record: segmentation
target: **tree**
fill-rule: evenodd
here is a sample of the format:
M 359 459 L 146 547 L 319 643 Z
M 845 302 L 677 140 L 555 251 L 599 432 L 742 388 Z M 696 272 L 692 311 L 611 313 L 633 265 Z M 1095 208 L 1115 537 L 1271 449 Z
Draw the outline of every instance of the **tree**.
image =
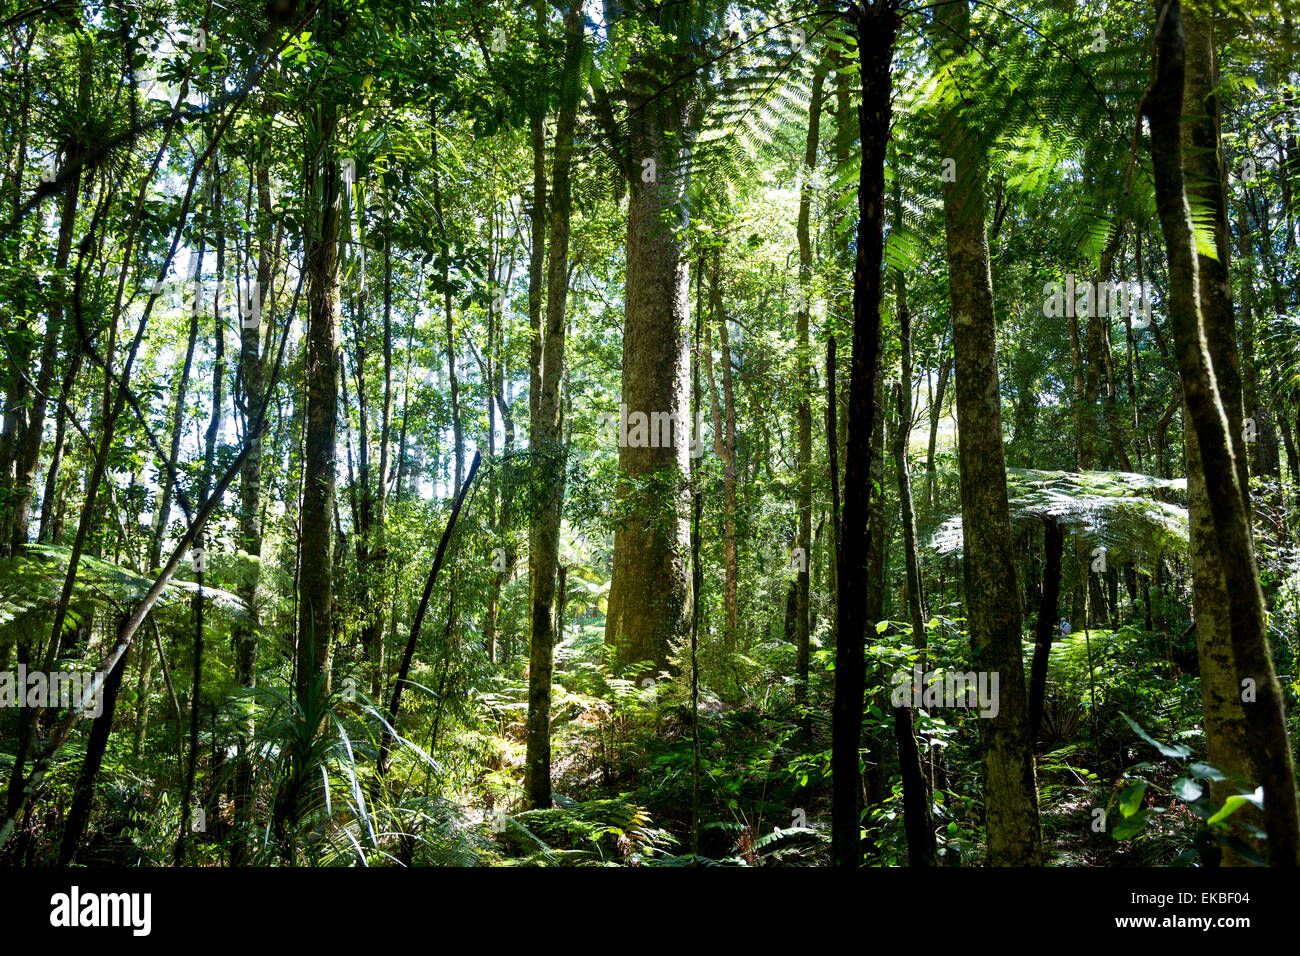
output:
M 901 365 L 897 394 L 898 424 L 893 448 L 900 505 L 902 516 L 905 557 L 907 604 L 912 631 L 912 640 L 921 652 L 922 672 L 925 668 L 926 633 L 924 601 L 921 584 L 916 522 L 907 455 L 913 418 L 911 405 L 912 389 L 911 318 L 906 297 L 906 280 L 900 271 L 896 276 L 897 307 L 896 313 L 899 324 Z M 904 810 L 910 860 L 913 866 L 934 866 L 936 852 L 930 803 L 931 797 L 917 747 L 911 710 L 907 707 L 894 707 L 895 733 L 904 788 Z
M 1002 435 L 993 297 L 985 225 L 985 183 L 988 167 L 975 131 L 964 118 L 960 102 L 953 104 L 941 124 L 940 143 L 943 156 L 957 160 L 956 179 L 944 183 L 945 226 L 954 333 L 954 376 L 958 421 L 963 535 L 967 545 L 963 568 L 972 654 L 980 669 L 999 675 L 1000 699 L 998 714 L 981 722 L 990 864 L 997 865 L 1039 865 L 1041 858 L 1037 795 L 1028 724 L 1028 706 L 1021 655 L 1021 610 L 1013 560 Z M 965 2 L 940 7 L 935 14 L 936 46 L 950 61 L 963 55 L 970 32 L 970 10 Z
M 547 491 L 540 512 L 530 523 L 529 559 L 530 581 L 530 679 L 527 752 L 529 803 L 534 809 L 551 806 L 550 753 L 550 718 L 553 648 L 559 623 L 554 616 L 555 585 L 558 566 L 565 469 L 562 388 L 564 369 L 570 226 L 572 200 L 571 167 L 578 101 L 578 73 L 583 51 L 584 30 L 580 5 L 573 5 L 564 18 L 565 40 L 550 195 L 551 212 L 546 307 L 539 373 L 540 391 L 530 442 L 533 452 L 541 459 Z
M 805 178 L 801 188 L 797 227 L 800 269 L 800 295 L 796 323 L 796 372 L 800 394 L 796 420 L 798 439 L 798 495 L 799 529 L 796 546 L 800 561 L 796 568 L 797 605 L 796 612 L 797 672 L 797 706 L 806 706 L 810 653 L 810 563 L 812 552 L 812 491 L 813 487 L 810 346 L 809 332 L 812 255 L 810 228 L 811 198 L 811 177 L 816 170 L 825 74 L 818 71 L 814 76 L 804 159 Z M 811 723 L 804 719 L 804 733 L 808 732 Z
M 676 38 L 682 46 L 673 52 L 635 54 L 624 77 L 627 107 L 626 136 L 618 156 L 630 192 L 627 227 L 621 406 L 634 413 L 676 423 L 671 441 L 619 446 L 619 471 L 626 485 L 620 489 L 620 520 L 615 533 L 612 577 L 606 621 L 606 642 L 615 647 L 622 663 L 649 662 L 655 672 L 666 667 L 673 643 L 688 636 L 690 620 L 688 486 L 690 437 L 681 426 L 689 411 L 689 338 L 685 327 L 690 292 L 682 237 L 689 220 L 685 201 L 690 175 L 690 142 L 695 121 L 692 86 L 677 79 L 686 58 L 690 34 Z M 653 22 L 658 18 L 650 9 L 631 8 Z M 611 114 L 605 113 L 607 133 L 616 135 Z M 624 22 L 606 13 L 615 33 Z
M 1247 491 L 1242 480 L 1245 464 L 1236 452 L 1217 373 L 1222 369 L 1227 376 L 1233 360 L 1227 346 L 1232 326 L 1223 327 L 1222 304 L 1216 310 L 1215 299 L 1227 290 L 1210 288 L 1211 271 L 1203 294 L 1183 167 L 1182 121 L 1189 71 L 1194 90 L 1207 90 L 1210 84 L 1195 74 L 1209 65 L 1202 54 L 1189 62 L 1181 3 L 1169 0 L 1159 7 L 1155 31 L 1157 50 L 1156 75 L 1143 107 L 1151 126 L 1151 150 L 1159 217 L 1169 261 L 1170 281 L 1169 311 L 1187 415 L 1194 433 L 1224 580 L 1233 665 L 1242 687 L 1242 706 L 1251 734 L 1251 754 L 1263 789 L 1269 860 L 1275 865 L 1296 866 L 1300 861 L 1300 811 L 1297 807 L 1295 775 L 1280 693 L 1270 656 L 1247 508 Z
M 305 256 L 307 281 L 306 423 L 300 541 L 299 608 L 297 627 L 297 695 L 300 706 L 307 712 L 313 695 L 328 695 L 331 645 L 334 626 L 334 596 L 333 592 L 335 471 L 338 406 L 337 313 L 341 178 L 342 168 L 339 153 L 339 104 L 326 92 L 308 106 L 308 128 L 312 130 L 304 159 L 306 174 L 304 192 L 308 200 Z M 348 20 L 344 11 L 327 8 L 321 12 L 321 31 L 327 51 L 342 39 Z
M 891 64 L 897 28 L 895 3 L 879 2 L 853 9 L 849 18 L 857 34 L 863 100 L 858 110 L 862 155 L 857 194 L 858 216 L 857 256 L 853 276 L 853 344 L 849 387 L 848 440 L 845 450 L 844 506 L 841 520 L 832 745 L 833 816 L 832 823 L 832 855 L 837 866 L 860 866 L 862 855 L 860 832 L 861 799 L 859 743 L 865 687 L 864 649 L 867 617 L 865 562 L 872 543 L 868 527 L 876 405 L 875 398 L 881 340 L 880 298 L 882 293 L 884 202 L 884 165 L 891 118 Z

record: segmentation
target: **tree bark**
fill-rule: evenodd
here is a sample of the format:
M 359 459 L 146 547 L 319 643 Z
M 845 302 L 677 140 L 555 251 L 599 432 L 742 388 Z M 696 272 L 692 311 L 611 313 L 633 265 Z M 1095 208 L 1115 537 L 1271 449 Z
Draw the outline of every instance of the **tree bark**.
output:
M 1044 549 L 1045 557 L 1040 600 L 1035 636 L 1035 648 L 1031 671 L 1029 712 L 1030 740 L 1036 743 L 1040 732 L 1050 651 L 1057 631 L 1062 560 L 1064 545 L 1064 534 L 1058 522 L 1049 516 L 1044 519 Z
M 901 368 L 897 394 L 898 426 L 895 434 L 894 449 L 905 553 L 907 606 L 912 630 L 912 642 L 921 652 L 921 669 L 925 672 L 927 639 L 917 539 L 916 521 L 907 456 L 910 441 L 912 417 L 912 347 L 911 319 L 906 297 L 906 280 L 900 270 L 896 274 L 897 312 L 900 329 Z M 894 727 L 903 781 L 904 823 L 911 866 L 935 866 L 937 854 L 930 804 L 930 794 L 914 732 L 912 711 L 907 707 L 895 707 L 894 712 Z
M 1243 392 L 1239 371 L 1228 263 L 1229 250 L 1220 161 L 1218 97 L 1212 89 L 1217 80 L 1210 26 L 1189 10 L 1183 16 L 1185 36 L 1184 117 L 1181 128 L 1185 189 L 1190 203 L 1194 197 L 1211 208 L 1213 237 L 1219 259 L 1199 253 L 1196 257 L 1200 312 L 1218 391 L 1233 440 L 1233 455 L 1249 513 L 1246 447 L 1237 424 L 1243 421 Z M 1184 402 L 1184 444 L 1188 483 L 1189 529 L 1197 651 L 1208 761 L 1231 778 L 1250 781 L 1258 779 L 1250 742 L 1251 730 L 1241 703 L 1242 690 L 1232 646 L 1229 598 L 1196 429 Z M 1210 794 L 1220 804 L 1237 789 L 1232 780 L 1210 781 Z M 1230 847 L 1225 847 L 1220 865 L 1243 866 L 1246 862 Z M 1241 810 L 1241 817 L 1258 826 L 1264 821 L 1253 806 Z M 1265 848 L 1253 841 L 1258 853 Z
M 715 453 L 723 464 L 723 502 L 724 508 L 723 531 L 724 571 L 724 647 L 735 649 L 738 636 L 738 591 L 737 480 L 735 430 L 735 399 L 731 366 L 732 362 L 726 314 L 720 288 L 721 275 L 720 248 L 715 246 L 710 280 L 711 319 L 717 323 L 719 336 L 722 391 L 720 398 L 713 363 L 711 325 L 705 326 L 706 365 L 712 415 Z
M 248 435 L 254 415 L 265 399 L 264 364 L 259 348 L 262 326 L 269 326 L 273 309 L 272 206 L 268 159 L 264 154 L 255 163 L 257 199 L 257 252 L 255 286 L 249 293 L 241 324 L 239 367 L 245 413 L 242 430 Z M 263 533 L 260 508 L 261 502 L 262 448 L 259 440 L 251 442 L 240 476 L 239 549 L 251 558 L 238 584 L 237 592 L 248 607 L 249 619 L 237 622 L 233 630 L 237 682 L 248 692 L 255 688 L 259 622 L 258 591 Z M 237 829 L 231 851 L 231 864 L 237 866 L 247 862 L 251 840 L 252 812 L 252 765 L 248 750 L 254 728 L 250 700 L 247 718 L 242 722 L 236 743 L 236 766 L 232 780 L 233 809 Z M 258 323 L 250 324 L 254 314 Z
M 689 409 L 689 336 L 685 330 L 690 294 L 682 241 L 689 215 L 684 200 L 690 161 L 675 149 L 689 134 L 690 107 L 686 92 L 663 93 L 662 78 L 672 66 L 638 59 L 627 73 L 628 127 L 627 177 L 631 188 L 627 225 L 625 316 L 622 371 L 622 402 L 629 414 L 666 415 L 674 422 L 684 421 Z M 690 635 L 689 529 L 689 427 L 660 447 L 619 447 L 621 517 L 615 532 L 612 578 L 608 601 L 605 637 L 622 663 L 649 662 L 649 668 L 628 674 L 632 679 L 666 668 L 672 646 Z
M 963 567 L 972 651 L 978 669 L 999 675 L 999 708 L 996 715 L 981 720 L 989 861 L 992 865 L 1035 866 L 1041 863 L 1038 805 L 1028 726 L 1028 705 L 1021 653 L 1021 608 L 1014 567 L 1003 448 L 993 294 L 985 229 L 987 158 L 960 106 L 955 106 L 942 124 L 940 139 L 942 156 L 959 158 L 956 181 L 944 183 L 945 224 L 953 321 L 959 462 L 965 549 Z M 938 48 L 948 55 L 963 53 L 970 33 L 970 12 L 966 1 L 937 8 Z
M 561 102 L 557 119 L 552 175 L 550 237 L 546 308 L 539 378 L 541 389 L 531 435 L 531 452 L 541 458 L 543 502 L 530 523 L 530 645 L 526 759 L 526 788 L 531 809 L 543 809 L 551 807 L 550 715 L 553 651 L 558 623 L 553 616 L 565 482 L 564 411 L 562 396 L 564 366 L 571 200 L 570 171 L 578 101 L 577 76 L 584 38 L 581 8 L 575 1 L 565 17 L 566 41 L 561 78 Z
M 858 191 L 858 238 L 853 280 L 853 341 L 845 470 L 841 555 L 837 601 L 838 607 L 835 682 L 832 718 L 832 859 L 837 866 L 857 867 L 862 861 L 860 741 L 865 681 L 864 653 L 867 624 L 865 563 L 871 546 L 869 527 L 873 436 L 875 432 L 875 385 L 881 345 L 880 310 L 884 214 L 884 165 L 891 119 L 891 64 L 897 28 L 893 5 L 876 3 L 866 8 L 851 8 L 850 17 L 858 35 L 862 101 L 858 109 L 862 154 Z
M 309 312 L 306 339 L 306 428 L 301 523 L 297 680 L 297 698 L 304 712 L 320 713 L 319 703 L 328 696 L 330 647 L 333 628 L 333 574 L 335 537 L 331 523 L 334 510 L 338 375 L 336 347 L 340 172 L 335 146 L 338 121 L 338 106 L 328 99 L 314 107 L 313 125 L 319 132 L 319 148 L 307 155 L 306 194 L 309 198 L 306 261 Z
M 1169 261 L 1169 310 L 1187 414 L 1195 435 L 1199 458 L 1224 577 L 1232 657 L 1250 736 L 1251 756 L 1264 791 L 1268 859 L 1272 865 L 1293 867 L 1300 864 L 1300 810 L 1297 805 L 1294 766 L 1287 735 L 1281 692 L 1274 673 L 1265 628 L 1263 596 L 1259 586 L 1251 538 L 1243 455 L 1234 447 L 1233 426 L 1218 379 L 1221 367 L 1231 388 L 1230 356 L 1224 353 L 1224 335 L 1231 336 L 1231 326 L 1218 328 L 1223 290 L 1216 290 L 1211 272 L 1203 295 L 1184 177 L 1181 126 L 1188 66 L 1194 72 L 1204 68 L 1204 60 L 1187 58 L 1181 3 L 1169 0 L 1160 6 L 1156 28 L 1157 63 L 1155 79 L 1145 99 L 1144 110 L 1151 127 L 1151 148 L 1158 211 Z
M 27 544 L 33 488 L 42 444 L 49 393 L 54 381 L 54 370 L 60 337 L 63 333 L 65 286 L 63 278 L 70 257 L 72 236 L 75 229 L 80 191 L 80 176 L 73 176 L 63 195 L 53 272 L 51 276 L 48 315 L 35 387 L 17 435 L 13 491 L 15 495 L 9 522 L 0 533 L 0 555 L 8 545 L 13 553 L 19 553 Z M 80 116 L 87 114 L 93 63 L 93 44 L 85 37 L 78 40 L 79 64 L 77 107 Z M 74 133 L 66 139 L 64 146 L 65 163 L 72 164 L 79 161 L 83 145 Z
M 812 443 L 810 347 L 810 301 L 813 258 L 810 231 L 811 197 L 811 176 L 816 167 L 823 96 L 824 73 L 814 75 L 804 159 L 804 181 L 801 188 L 797 227 L 800 267 L 800 300 L 796 318 L 796 375 L 799 394 L 796 421 L 798 448 L 797 477 L 798 538 L 796 544 L 801 560 L 796 566 L 796 704 L 802 733 L 807 737 L 811 732 L 811 716 L 806 714 L 810 653 L 810 570 L 812 559 Z

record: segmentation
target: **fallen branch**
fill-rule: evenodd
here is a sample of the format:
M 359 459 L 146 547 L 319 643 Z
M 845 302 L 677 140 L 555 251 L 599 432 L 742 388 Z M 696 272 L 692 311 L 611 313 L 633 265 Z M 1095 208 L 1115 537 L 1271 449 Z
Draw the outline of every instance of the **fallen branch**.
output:
M 481 460 L 481 454 L 477 449 L 468 472 L 454 502 L 452 510 L 437 549 L 412 625 L 392 694 L 378 758 L 378 772 L 381 777 L 385 774 L 397 719 L 402 691 L 406 682 L 423 619 L 426 613 L 435 581 L 443 562 L 446 551 L 468 491 L 473 481 Z

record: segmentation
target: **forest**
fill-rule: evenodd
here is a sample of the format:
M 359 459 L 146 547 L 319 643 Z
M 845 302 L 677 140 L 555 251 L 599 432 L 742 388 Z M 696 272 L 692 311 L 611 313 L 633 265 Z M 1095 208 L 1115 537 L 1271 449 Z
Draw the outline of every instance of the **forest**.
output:
M 1286 868 L 1300 866 L 1300 73 L 1300 8 L 1273 0 L 0 0 L 0 867 L 13 868 L 492 867 Z

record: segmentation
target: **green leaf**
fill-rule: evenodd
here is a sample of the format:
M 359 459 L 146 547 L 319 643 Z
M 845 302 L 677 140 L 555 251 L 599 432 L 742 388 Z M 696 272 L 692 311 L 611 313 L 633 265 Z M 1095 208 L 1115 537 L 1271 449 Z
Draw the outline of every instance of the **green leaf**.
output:
M 1126 714 L 1121 712 L 1122 717 L 1141 738 L 1152 745 L 1164 756 L 1178 758 L 1185 758 L 1192 753 L 1190 748 L 1181 744 L 1171 746 L 1163 744 L 1152 737 L 1140 726 Z
M 1214 825 L 1226 819 L 1231 816 L 1244 805 L 1249 802 L 1254 802 L 1245 795 L 1230 795 L 1225 801 L 1223 807 L 1207 820 L 1207 825 Z
M 1172 785 L 1173 793 L 1181 799 L 1188 803 L 1192 803 L 1201 797 L 1204 792 L 1203 788 L 1188 777 L 1179 777 Z
M 1119 807 L 1125 817 L 1130 817 L 1139 811 L 1148 785 L 1147 781 L 1141 780 L 1127 786 L 1121 793 L 1119 799 Z
M 1191 764 L 1189 770 L 1191 776 L 1200 779 L 1215 781 L 1221 781 L 1227 779 L 1224 774 L 1210 764 L 1198 761 Z
M 1146 821 L 1145 813 L 1140 812 L 1132 816 L 1127 817 L 1111 829 L 1112 837 L 1117 840 L 1124 840 L 1133 838 L 1141 832 L 1145 825 Z

